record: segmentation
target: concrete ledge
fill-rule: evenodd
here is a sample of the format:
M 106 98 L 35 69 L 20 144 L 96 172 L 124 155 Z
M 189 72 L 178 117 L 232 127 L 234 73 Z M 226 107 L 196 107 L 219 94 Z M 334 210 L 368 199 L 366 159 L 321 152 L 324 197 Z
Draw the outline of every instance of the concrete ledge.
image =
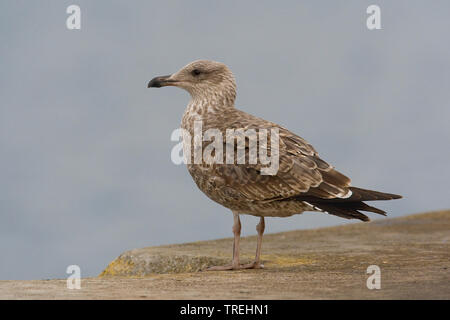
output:
M 31 281 L 0 281 L 0 299 L 20 299 L 24 298 L 63 299 L 222 299 L 450 299 L 450 211 L 446 210 L 394 219 L 382 219 L 374 222 L 311 230 L 301 230 L 268 235 L 264 237 L 262 258 L 266 268 L 262 270 L 253 270 L 197 272 L 206 266 L 229 263 L 231 256 L 231 238 L 217 240 L 130 250 L 124 253 L 108 265 L 99 278 L 82 280 L 82 290 L 66 290 L 65 280 Z M 381 290 L 369 290 L 366 285 L 368 276 L 366 268 L 370 265 L 378 265 L 381 270 Z M 256 237 L 242 238 L 241 249 L 244 262 L 253 259 Z

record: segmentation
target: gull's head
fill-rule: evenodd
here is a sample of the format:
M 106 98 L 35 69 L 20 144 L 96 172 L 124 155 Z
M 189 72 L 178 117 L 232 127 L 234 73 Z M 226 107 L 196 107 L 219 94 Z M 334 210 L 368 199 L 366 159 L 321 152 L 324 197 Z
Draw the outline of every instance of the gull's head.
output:
M 148 84 L 148 88 L 153 87 L 175 86 L 183 89 L 189 92 L 193 99 L 213 98 L 220 99 L 233 103 L 236 95 L 236 86 L 233 74 L 225 64 L 218 62 L 206 60 L 199 60 L 190 63 L 172 75 L 155 77 Z

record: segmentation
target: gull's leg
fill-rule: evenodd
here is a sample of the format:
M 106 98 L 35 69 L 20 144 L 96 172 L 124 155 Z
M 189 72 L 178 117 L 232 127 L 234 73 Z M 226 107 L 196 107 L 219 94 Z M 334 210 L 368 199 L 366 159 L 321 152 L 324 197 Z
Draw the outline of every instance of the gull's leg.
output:
M 264 217 L 260 217 L 260 221 L 256 227 L 256 230 L 258 234 L 257 241 L 257 246 L 256 250 L 255 261 L 252 263 L 243 266 L 241 267 L 250 268 L 256 268 L 254 269 L 264 268 L 264 266 L 260 262 L 261 249 L 262 243 L 262 239 L 265 228 L 265 222 Z
M 265 222 L 264 217 L 260 217 L 260 221 L 256 228 L 258 234 L 257 245 L 255 260 L 255 268 L 262 268 L 265 267 L 261 264 L 260 263 L 260 258 L 262 242 L 262 239 L 265 228 Z
M 234 235 L 233 250 L 233 256 L 232 263 L 231 265 L 221 266 L 215 266 L 207 268 L 208 269 L 205 270 L 210 271 L 231 270 L 240 268 L 239 259 L 239 244 L 241 228 L 241 224 L 240 220 L 239 215 L 238 213 L 233 211 L 233 214 L 234 222 L 232 230 Z
M 240 248 L 239 243 L 240 245 L 241 222 L 240 221 L 239 214 L 235 212 L 233 212 L 234 218 L 233 232 L 234 236 L 233 249 L 233 254 L 232 265 L 233 269 L 238 269 L 240 265 L 239 260 L 239 256 Z
M 262 244 L 262 238 L 265 227 L 264 217 L 261 217 L 259 223 L 256 228 L 258 235 L 257 246 L 255 260 L 253 263 L 241 265 L 239 262 L 239 246 L 240 240 L 241 224 L 238 212 L 233 212 L 234 217 L 233 232 L 234 236 L 233 249 L 233 259 L 231 265 L 221 266 L 215 266 L 205 269 L 208 271 L 232 270 L 243 269 L 256 269 L 265 267 L 260 263 L 261 246 Z

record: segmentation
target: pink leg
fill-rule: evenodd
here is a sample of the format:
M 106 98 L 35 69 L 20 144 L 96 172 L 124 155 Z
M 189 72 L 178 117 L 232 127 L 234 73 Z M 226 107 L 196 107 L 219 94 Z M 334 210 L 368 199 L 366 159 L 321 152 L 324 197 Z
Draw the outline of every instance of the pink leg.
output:
M 249 264 L 243 265 L 243 267 L 248 268 L 252 268 L 257 269 L 264 268 L 264 265 L 260 263 L 260 259 L 262 243 L 262 239 L 265 228 L 265 222 L 264 217 L 260 217 L 260 221 L 258 225 L 256 226 L 256 230 L 258 234 L 257 243 L 256 253 L 254 262 Z
M 260 255 L 261 251 L 262 237 L 265 227 L 264 218 L 261 216 L 260 221 L 256 228 L 258 233 L 258 237 L 256 253 L 255 261 L 249 264 L 241 265 L 239 261 L 239 248 L 241 228 L 241 224 L 238 212 L 233 212 L 234 219 L 233 232 L 234 236 L 233 249 L 233 259 L 231 265 L 221 266 L 216 266 L 210 267 L 205 270 L 210 271 L 233 270 L 241 269 L 263 268 L 263 266 L 260 262 Z
M 255 260 L 255 268 L 262 268 L 265 267 L 261 264 L 260 263 L 260 259 L 262 243 L 263 234 L 265 229 L 265 222 L 264 217 L 260 217 L 260 221 L 256 228 L 258 234 L 257 245 Z
M 233 269 L 238 269 L 240 264 L 239 261 L 240 242 L 241 224 L 239 214 L 235 212 L 233 212 L 234 220 L 234 224 L 232 229 L 233 231 L 234 236 L 233 249 L 233 254 L 232 265 Z

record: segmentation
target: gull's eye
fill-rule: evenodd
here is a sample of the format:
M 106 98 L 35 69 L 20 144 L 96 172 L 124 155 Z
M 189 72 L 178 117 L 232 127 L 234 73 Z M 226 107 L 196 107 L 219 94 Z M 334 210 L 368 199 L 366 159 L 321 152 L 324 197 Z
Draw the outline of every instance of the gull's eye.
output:
M 194 76 L 197 76 L 201 74 L 201 71 L 199 69 L 196 69 L 192 70 L 191 74 Z

